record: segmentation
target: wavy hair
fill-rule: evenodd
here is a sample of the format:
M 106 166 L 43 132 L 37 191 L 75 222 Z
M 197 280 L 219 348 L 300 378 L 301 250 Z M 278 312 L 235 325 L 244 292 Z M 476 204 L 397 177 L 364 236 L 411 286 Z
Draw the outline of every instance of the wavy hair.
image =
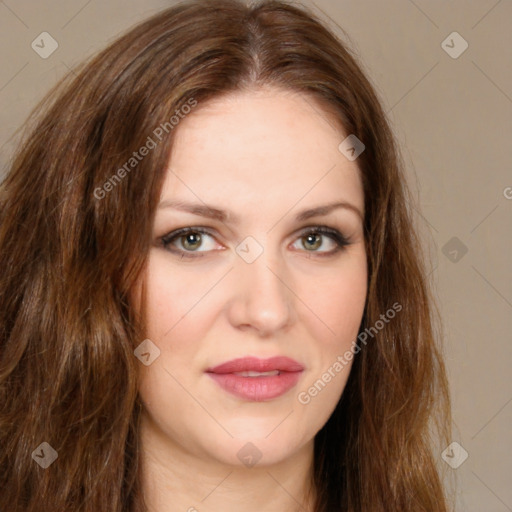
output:
M 402 311 L 370 340 L 355 357 L 348 382 L 334 413 L 315 437 L 313 480 L 317 496 L 314 512 L 447 511 L 448 503 L 432 442 L 448 439 L 450 418 L 448 387 L 436 328 L 440 317 L 427 281 L 425 259 L 414 222 L 411 199 L 397 145 L 374 88 L 362 71 L 352 51 L 307 9 L 273 0 L 249 6 L 234 0 L 196 0 L 174 6 L 137 25 L 61 81 L 38 106 L 0 188 L 0 509 L 12 512 L 61 511 L 142 512 L 145 508 L 141 485 L 138 429 L 141 409 L 138 393 L 140 364 L 134 356 L 134 349 L 144 337 L 144 319 L 135 310 L 129 294 L 143 274 L 151 242 L 152 224 L 176 130 L 168 121 L 193 100 L 201 104 L 218 96 L 266 85 L 300 92 L 316 99 L 347 133 L 356 135 L 367 147 L 357 160 L 364 186 L 365 210 L 364 229 L 369 273 L 368 294 L 360 333 L 374 325 L 394 302 L 402 305 Z M 33 453 L 45 441 L 58 453 L 58 460 L 43 471 Z M 160 138 L 146 157 L 121 167 L 162 126 Z

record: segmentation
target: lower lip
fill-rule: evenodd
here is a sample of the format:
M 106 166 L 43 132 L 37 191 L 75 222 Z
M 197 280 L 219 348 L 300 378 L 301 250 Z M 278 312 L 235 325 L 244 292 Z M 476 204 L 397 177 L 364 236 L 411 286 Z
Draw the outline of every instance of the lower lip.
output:
M 226 374 L 207 373 L 216 383 L 226 391 L 240 398 L 247 400 L 259 402 L 274 399 L 284 394 L 294 387 L 300 378 L 302 371 L 290 372 L 283 371 L 278 375 L 254 377 L 244 377 L 230 373 Z

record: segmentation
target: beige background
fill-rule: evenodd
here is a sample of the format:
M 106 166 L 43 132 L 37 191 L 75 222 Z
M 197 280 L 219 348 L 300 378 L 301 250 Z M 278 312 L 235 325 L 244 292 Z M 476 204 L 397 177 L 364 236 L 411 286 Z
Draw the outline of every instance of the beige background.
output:
M 315 0 L 306 2 L 339 33 L 342 26 L 380 94 L 401 143 L 412 183 L 421 204 L 420 222 L 432 252 L 432 278 L 436 284 L 445 326 L 447 359 L 457 428 L 453 437 L 470 455 L 458 469 L 448 468 L 458 479 L 458 510 L 472 512 L 512 512 L 512 438 L 512 388 L 510 367 L 512 358 L 512 274 L 511 269 L 512 186 L 512 1 L 508 0 L 414 0 Z M 121 30 L 173 3 L 168 0 L 68 0 L 0 0 L 0 172 L 5 173 L 15 140 L 12 136 L 44 93 L 74 65 L 112 40 Z M 42 31 L 49 32 L 60 46 L 48 59 L 40 58 L 30 44 Z M 457 58 L 450 57 L 441 44 L 455 30 L 470 46 Z M 461 41 L 451 38 L 444 44 L 459 50 Z

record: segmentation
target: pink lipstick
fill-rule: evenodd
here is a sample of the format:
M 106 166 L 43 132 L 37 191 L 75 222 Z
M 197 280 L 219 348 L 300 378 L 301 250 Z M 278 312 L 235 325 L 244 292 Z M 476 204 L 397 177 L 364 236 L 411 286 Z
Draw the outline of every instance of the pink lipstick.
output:
M 240 398 L 251 401 L 267 401 L 278 397 L 284 394 L 296 385 L 304 369 L 302 365 L 290 358 L 282 356 L 265 359 L 261 359 L 254 357 L 245 357 L 232 360 L 206 370 L 207 374 L 224 390 Z

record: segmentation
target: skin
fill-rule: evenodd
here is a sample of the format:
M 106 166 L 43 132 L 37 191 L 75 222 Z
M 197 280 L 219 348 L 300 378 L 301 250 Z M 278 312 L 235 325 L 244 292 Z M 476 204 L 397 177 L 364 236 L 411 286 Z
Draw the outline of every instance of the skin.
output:
M 144 278 L 147 289 L 147 337 L 160 349 L 160 356 L 142 370 L 140 394 L 144 407 L 141 429 L 143 488 L 150 512 L 199 511 L 279 511 L 312 510 L 314 489 L 307 495 L 312 469 L 314 436 L 328 420 L 345 387 L 351 364 L 347 365 L 307 404 L 299 403 L 298 396 L 322 376 L 356 339 L 367 295 L 367 265 L 363 232 L 364 196 L 357 161 L 348 161 L 337 147 L 346 136 L 312 98 L 292 92 L 267 88 L 228 95 L 199 106 L 180 122 L 154 225 L 154 241 Z M 204 372 L 208 368 L 241 356 L 271 357 L 278 355 L 290 356 L 305 367 L 298 384 L 281 397 L 261 402 L 248 401 L 229 394 Z M 216 220 L 165 206 L 165 202 L 180 201 L 211 205 L 239 219 Z M 199 243 L 178 237 L 166 248 L 160 238 L 182 227 L 205 227 L 211 231 Z M 334 254 L 336 242 L 324 234 L 306 238 L 301 232 L 308 226 L 326 226 L 339 230 L 351 243 Z M 295 219 L 300 211 L 336 202 L 351 203 L 361 214 L 344 207 L 300 222 Z M 248 264 L 235 249 L 248 236 L 255 238 L 264 252 Z M 236 453 L 250 441 L 262 455 L 254 467 L 246 467 Z M 248 254 L 255 255 L 257 246 L 250 244 Z M 181 255 L 189 248 L 188 254 L 203 256 L 196 258 Z

